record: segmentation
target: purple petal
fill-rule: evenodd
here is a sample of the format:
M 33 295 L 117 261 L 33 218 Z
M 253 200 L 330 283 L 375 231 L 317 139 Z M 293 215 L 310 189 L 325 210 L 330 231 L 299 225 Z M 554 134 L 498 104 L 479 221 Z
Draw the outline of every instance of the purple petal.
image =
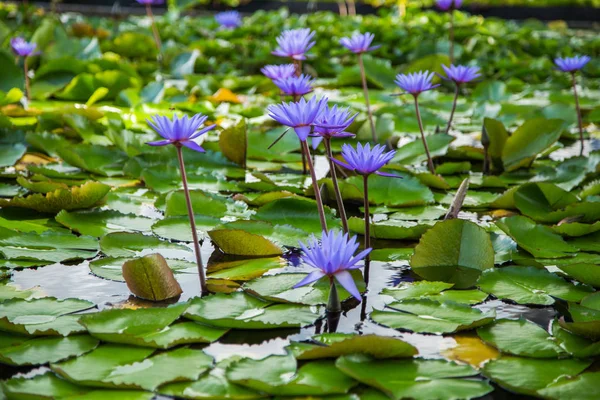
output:
M 184 146 L 191 149 L 201 153 L 204 153 L 205 151 L 202 147 L 195 142 L 191 141 L 181 141 L 180 143 Z
M 295 133 L 296 133 L 301 141 L 306 141 L 312 129 L 311 126 L 300 126 L 294 128 Z
M 402 178 L 404 177 L 397 175 L 378 171 L 374 173 L 381 176 L 396 178 L 404 179 Z
M 362 299 L 357 287 L 351 274 L 347 270 L 343 270 L 335 273 L 334 275 L 337 281 L 354 297 L 360 302 Z
M 295 285 L 293 287 L 294 289 L 303 286 L 307 285 L 318 280 L 322 278 L 325 274 L 322 270 L 317 270 L 310 273 L 303 279 Z
M 148 145 L 155 146 L 162 146 L 174 143 L 170 140 L 160 140 L 158 141 L 154 141 L 145 143 Z

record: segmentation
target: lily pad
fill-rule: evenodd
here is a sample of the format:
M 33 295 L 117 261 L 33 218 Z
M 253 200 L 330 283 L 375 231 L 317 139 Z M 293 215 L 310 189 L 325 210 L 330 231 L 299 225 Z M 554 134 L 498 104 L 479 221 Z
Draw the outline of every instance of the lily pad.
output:
M 74 397 L 84 393 L 88 390 L 67 381 L 68 380 L 61 379 L 51 372 L 46 373 L 32 377 L 16 377 L 6 381 L 0 382 L 0 386 L 4 394 L 10 398 L 39 399 L 50 399 Z
M 173 273 L 163 256 L 159 254 L 151 254 L 143 257 L 127 261 L 123 265 L 122 272 L 128 287 L 133 294 L 140 298 L 152 301 L 162 301 L 177 297 L 183 292 Z
M 181 245 L 163 241 L 155 237 L 145 235 L 138 233 L 117 232 L 108 234 L 100 239 L 100 248 L 105 255 L 112 257 L 132 257 L 139 256 L 141 252 L 147 251 L 162 253 L 174 258 L 182 258 L 187 256 L 191 251 L 188 247 Z
M 381 239 L 404 240 L 414 240 L 418 239 L 426 232 L 430 229 L 434 222 L 430 221 L 423 221 L 419 222 L 409 221 L 405 221 L 397 219 L 391 219 L 384 221 L 370 224 L 370 237 Z M 351 217 L 348 221 L 349 231 L 363 235 L 365 231 L 364 219 L 356 217 Z
M 101 278 L 121 282 L 125 282 L 122 272 L 122 268 L 123 264 L 132 258 L 120 258 L 107 257 L 91 261 L 89 264 L 90 269 L 93 274 Z M 196 274 L 198 273 L 196 264 L 191 262 L 181 260 L 167 259 L 167 264 L 174 274 L 182 273 L 183 274 L 187 273 Z
M 393 297 L 395 300 L 418 299 L 428 299 L 441 302 L 451 301 L 452 302 L 468 304 L 477 304 L 483 302 L 489 295 L 479 290 L 449 290 L 455 285 L 443 282 L 427 281 L 416 281 L 414 282 L 402 282 L 399 286 L 392 288 L 384 288 L 381 294 Z
M 317 234 L 322 231 L 317 208 L 316 203 L 312 200 L 296 197 L 292 198 L 283 198 L 270 202 L 259 208 L 253 218 L 281 225 L 289 225 L 304 230 L 305 232 Z M 335 219 L 332 211 L 327 207 L 325 211 L 328 228 L 331 229 L 341 226 L 339 220 Z
M 369 202 L 373 204 L 400 207 L 420 206 L 432 203 L 434 199 L 433 194 L 429 188 L 421 183 L 418 179 L 409 175 L 403 174 L 401 179 L 375 175 L 370 176 L 368 184 L 369 198 Z M 364 196 L 363 179 L 360 175 L 346 179 L 345 183 L 356 187 L 361 197 Z
M 98 345 L 99 341 L 91 336 L 85 335 L 75 335 L 67 337 L 43 337 L 27 340 L 17 345 L 0 348 L 0 362 L 11 365 L 40 365 L 52 362 L 57 362 L 72 357 L 79 356 L 92 350 Z
M 191 232 L 190 221 L 187 216 L 179 216 L 177 217 L 168 217 L 158 221 L 152 225 L 152 232 L 157 235 L 163 238 L 168 239 L 187 242 L 193 242 L 193 237 Z M 220 219 L 213 217 L 199 215 L 195 215 L 195 220 L 198 236 L 201 237 L 207 232 L 220 225 Z
M 130 214 L 123 214 L 117 211 L 112 210 L 96 211 L 98 210 L 69 212 L 62 210 L 56 217 L 57 221 L 68 228 L 81 234 L 100 237 L 112 232 L 144 232 L 150 230 L 154 220 Z

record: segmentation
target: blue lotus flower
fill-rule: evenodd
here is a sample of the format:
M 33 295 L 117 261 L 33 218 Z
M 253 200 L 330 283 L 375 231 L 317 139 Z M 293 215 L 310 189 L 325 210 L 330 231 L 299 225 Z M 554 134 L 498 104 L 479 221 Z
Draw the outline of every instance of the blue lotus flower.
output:
M 303 253 L 302 260 L 311 266 L 318 269 L 307 275 L 304 279 L 293 287 L 296 288 L 312 283 L 326 276 L 331 280 L 335 278 L 349 293 L 359 301 L 361 301 L 361 297 L 353 278 L 349 271 L 361 268 L 358 263 L 371 252 L 372 248 L 367 248 L 355 256 L 354 255 L 359 246 L 356 240 L 356 235 L 349 239 L 347 234 L 342 234 L 342 232 L 333 230 L 329 232 L 323 231 L 320 242 L 313 235 L 308 241 L 306 245 L 301 242 L 299 243 Z
M 323 111 L 327 103 L 328 99 L 324 97 L 318 100 L 313 96 L 308 102 L 303 98 L 296 102 L 283 103 L 276 105 L 272 105 L 268 107 L 269 116 L 278 122 L 293 129 L 301 141 L 306 141 L 311 131 L 315 120 Z
M 458 85 L 470 82 L 480 77 L 480 71 L 479 67 L 475 66 L 466 66 L 460 65 L 456 66 L 452 65 L 449 67 L 442 65 L 442 67 L 446 73 L 446 77 L 440 76 L 444 79 L 450 80 L 454 82 Z
M 347 48 L 354 53 L 359 54 L 367 52 L 372 51 L 381 47 L 380 45 L 370 46 L 374 38 L 374 34 L 368 32 L 363 34 L 356 33 L 351 37 L 345 37 L 340 40 L 340 44 Z
M 278 86 L 283 94 L 291 96 L 302 96 L 309 93 L 313 90 L 312 84 L 314 80 L 311 76 L 302 74 L 298 77 L 294 76 L 279 80 L 274 80 L 275 85 Z
M 433 72 L 425 71 L 418 71 L 420 72 L 405 74 L 398 74 L 396 77 L 395 83 L 406 93 L 412 94 L 413 96 L 417 96 L 421 93 L 435 88 L 441 85 L 433 85 L 432 80 L 434 75 Z
M 436 5 L 440 10 L 447 11 L 451 9 L 457 9 L 461 7 L 463 0 L 436 0 Z
M 351 115 L 351 114 L 348 108 L 342 108 L 338 109 L 336 104 L 331 108 L 325 106 L 324 110 L 316 119 L 314 123 L 314 133 L 320 136 L 337 137 L 352 137 L 355 135 L 345 131 L 354 121 L 358 113 Z
M 272 80 L 277 80 L 286 79 L 295 75 L 296 69 L 295 64 L 284 64 L 282 65 L 268 65 L 261 69 L 261 72 L 267 77 Z
M 27 57 L 34 54 L 37 44 L 28 42 L 21 37 L 15 37 L 10 40 L 11 47 L 15 55 L 22 57 Z
M 171 144 L 179 146 L 183 145 L 193 150 L 200 152 L 206 152 L 203 148 L 192 140 L 195 139 L 209 131 L 215 128 L 214 124 L 206 127 L 200 130 L 200 128 L 208 118 L 201 114 L 197 114 L 190 118 L 186 115 L 180 118 L 175 114 L 172 120 L 165 116 L 154 115 L 152 120 L 147 120 L 148 124 L 165 140 L 156 141 L 145 143 L 152 146 L 161 146 Z
M 385 146 L 381 145 L 376 145 L 371 148 L 369 142 L 363 146 L 361 143 L 357 143 L 357 148 L 355 149 L 348 144 L 342 145 L 342 151 L 341 153 L 346 162 L 343 162 L 336 159 L 332 159 L 335 163 L 360 175 L 369 175 L 374 173 L 378 175 L 396 177 L 396 175 L 381 172 L 377 171 L 390 161 L 395 156 L 395 151 L 385 152 Z
M 575 57 L 557 58 L 554 61 L 558 68 L 559 69 L 564 72 L 575 72 L 583 68 L 591 59 L 589 56 L 573 56 Z
M 164 3 L 164 0 L 136 0 L 139 4 L 146 5 L 160 5 Z
M 215 14 L 215 19 L 220 26 L 227 29 L 233 29 L 238 27 L 242 25 L 242 19 L 240 13 L 237 11 L 234 10 L 222 12 Z
M 306 53 L 314 46 L 316 42 L 312 40 L 316 33 L 308 28 L 304 29 L 284 30 L 281 35 L 276 39 L 278 46 L 271 54 L 282 57 L 288 57 L 297 60 L 306 60 Z

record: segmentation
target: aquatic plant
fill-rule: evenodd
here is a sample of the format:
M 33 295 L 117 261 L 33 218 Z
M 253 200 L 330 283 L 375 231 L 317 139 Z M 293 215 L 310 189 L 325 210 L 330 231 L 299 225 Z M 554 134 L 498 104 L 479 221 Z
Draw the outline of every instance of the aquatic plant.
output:
M 448 12 L 450 17 L 449 36 L 449 56 L 451 65 L 454 61 L 454 10 L 460 8 L 462 4 L 463 0 L 436 0 L 436 5 L 440 10 Z
M 312 92 L 314 79 L 309 75 L 302 74 L 299 76 L 293 76 L 282 79 L 273 80 L 274 84 L 279 88 L 282 94 L 293 97 L 295 101 L 299 99 L 299 97 Z
M 555 59 L 555 63 L 560 71 L 571 73 L 572 83 L 578 123 L 581 146 L 580 155 L 583 155 L 584 151 L 584 140 L 582 119 L 577 90 L 576 73 L 584 67 L 591 59 L 589 56 L 573 56 L 575 57 L 557 58 Z
M 202 293 L 208 293 L 205 275 L 197 233 L 193 208 L 191 202 L 182 149 L 183 146 L 202 153 L 206 151 L 201 146 L 194 141 L 202 135 L 215 128 L 214 124 L 200 129 L 208 117 L 201 114 L 197 114 L 190 118 L 186 115 L 180 118 L 175 114 L 171 120 L 165 116 L 154 115 L 152 119 L 147 121 L 154 131 L 164 138 L 163 140 L 148 142 L 147 144 L 153 146 L 162 146 L 171 144 L 176 147 L 180 171 L 193 240 L 197 265 L 200 278 L 201 288 Z
M 151 22 L 152 31 L 157 50 L 158 50 L 159 58 L 161 57 L 162 48 L 162 44 L 157 26 L 156 25 L 154 15 L 152 11 L 152 5 L 159 5 L 164 3 L 164 0 L 135 0 L 140 4 L 145 6 L 146 13 Z
M 314 235 L 305 243 L 299 242 L 302 253 L 302 261 L 317 269 L 309 274 L 293 287 L 296 288 L 310 284 L 324 277 L 328 277 L 330 282 L 330 294 L 327 309 L 331 312 L 340 312 L 341 308 L 334 279 L 338 281 L 350 294 L 360 302 L 361 296 L 350 271 L 361 268 L 358 264 L 371 252 L 372 248 L 366 248 L 358 254 L 354 255 L 359 246 L 355 236 L 350 237 L 347 233 L 332 230 L 322 232 L 320 242 Z
M 315 35 L 315 32 L 308 28 L 301 29 L 285 30 L 281 34 L 276 40 L 278 46 L 271 54 L 281 57 L 286 57 L 292 59 L 296 68 L 296 75 L 300 75 L 302 72 L 302 61 L 307 59 L 306 53 L 317 43 L 313 39 Z
M 414 97 L 415 110 L 423 144 L 426 152 L 429 171 L 433 174 L 435 174 L 435 170 L 432 159 L 425 136 L 423 125 L 418 102 L 418 96 L 422 93 L 433 89 L 439 86 L 432 83 L 432 81 L 434 74 L 428 71 L 422 71 L 418 72 L 405 74 L 397 74 L 395 82 L 405 92 L 400 94 L 410 94 Z
M 361 75 L 361 79 L 370 127 L 373 141 L 377 143 L 377 137 L 369 98 L 367 81 L 363 59 L 362 57 L 363 53 L 372 51 L 378 49 L 380 45 L 371 46 L 374 36 L 374 34 L 368 32 L 363 34 L 357 33 L 350 37 L 345 37 L 340 40 L 340 44 L 347 48 L 358 56 L 359 67 Z
M 234 29 L 242 25 L 242 20 L 241 16 L 239 12 L 234 10 L 226 11 L 215 14 L 215 19 L 218 24 L 223 28 L 228 29 Z
M 20 37 L 11 38 L 10 43 L 13 53 L 19 57 L 23 57 L 23 68 L 25 83 L 25 95 L 27 100 L 30 100 L 30 85 L 28 65 L 28 57 L 37 53 L 36 51 L 37 45 L 36 43 L 27 42 L 24 38 Z
M 466 66 L 460 65 L 456 66 L 452 65 L 449 67 L 442 65 L 442 66 L 447 76 L 440 76 L 444 79 L 454 82 L 455 86 L 455 93 L 451 111 L 445 133 L 448 133 L 451 127 L 452 122 L 456 107 L 461 85 L 471 82 L 481 76 L 479 67 L 475 66 Z

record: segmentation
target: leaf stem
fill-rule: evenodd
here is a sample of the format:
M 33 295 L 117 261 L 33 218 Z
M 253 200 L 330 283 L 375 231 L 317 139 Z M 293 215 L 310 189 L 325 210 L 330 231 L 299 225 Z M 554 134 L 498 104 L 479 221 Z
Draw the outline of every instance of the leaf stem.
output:
M 337 313 L 341 311 L 341 306 L 338 293 L 337 290 L 333 277 L 329 277 L 330 283 L 330 292 L 327 306 L 327 310 L 328 312 Z
M 364 203 L 364 219 L 365 223 L 364 242 L 364 249 L 370 248 L 370 212 L 369 208 L 368 187 L 368 181 L 369 175 L 363 175 L 363 181 Z M 369 270 L 370 264 L 368 261 L 369 255 L 367 255 L 367 259 L 365 261 L 365 265 L 364 276 L 365 282 L 368 286 L 369 278 Z
M 377 142 L 376 132 L 369 98 L 367 82 L 366 76 L 363 59 L 362 58 L 362 54 L 358 53 L 358 59 L 361 76 L 362 83 L 367 111 L 372 135 L 373 142 Z
M 427 157 L 428 167 L 431 173 L 431 174 L 435 175 L 435 169 L 433 163 L 425 136 L 421 116 L 418 103 L 418 96 L 414 96 L 416 114 L 418 123 L 420 129 L 421 135 L 422 140 Z
M 453 7 L 450 11 L 450 17 L 449 38 L 449 54 L 450 64 L 454 64 L 454 11 Z
M 450 130 L 453 119 L 455 112 L 459 95 L 460 84 L 459 86 L 458 82 L 456 85 L 454 98 L 453 103 L 453 104 L 449 118 L 445 133 L 448 134 Z
M 30 81 L 28 73 L 28 57 L 26 56 L 22 59 L 24 59 L 24 69 L 25 89 L 25 96 L 27 101 L 29 102 L 30 100 Z
M 331 137 L 324 137 L 324 142 L 329 162 L 330 171 L 334 190 L 336 198 L 338 209 L 339 215 L 341 219 L 344 233 L 349 233 L 347 218 L 344 205 L 337 178 L 336 167 L 335 169 L 336 164 L 332 161 L 333 155 L 331 148 Z
M 194 213 L 189 192 L 185 167 L 182 151 L 182 144 L 176 144 L 176 146 L 180 169 L 187 209 L 189 219 L 192 233 L 193 243 L 195 251 L 197 265 L 200 279 L 201 290 L 201 294 L 204 295 L 209 293 L 208 289 L 203 265 L 201 255 L 201 251 L 197 234 Z
M 315 193 L 315 197 L 319 214 L 322 230 L 326 232 L 328 231 L 327 226 L 322 199 L 311 156 L 309 147 L 307 141 L 300 141 L 305 154 L 311 176 L 312 181 L 313 189 Z
M 580 156 L 583 156 L 584 152 L 584 141 L 583 126 L 581 112 L 578 95 L 576 85 L 576 81 L 575 72 L 571 72 L 573 88 L 575 102 L 578 121 L 579 134 L 580 138 L 581 145 Z
M 151 5 L 150 4 L 146 4 L 146 13 L 148 17 L 149 17 L 151 21 L 152 29 L 153 34 L 155 43 L 159 54 L 159 58 L 162 58 L 162 45 L 160 37 L 159 32 L 156 26 L 154 16 L 151 9 Z

